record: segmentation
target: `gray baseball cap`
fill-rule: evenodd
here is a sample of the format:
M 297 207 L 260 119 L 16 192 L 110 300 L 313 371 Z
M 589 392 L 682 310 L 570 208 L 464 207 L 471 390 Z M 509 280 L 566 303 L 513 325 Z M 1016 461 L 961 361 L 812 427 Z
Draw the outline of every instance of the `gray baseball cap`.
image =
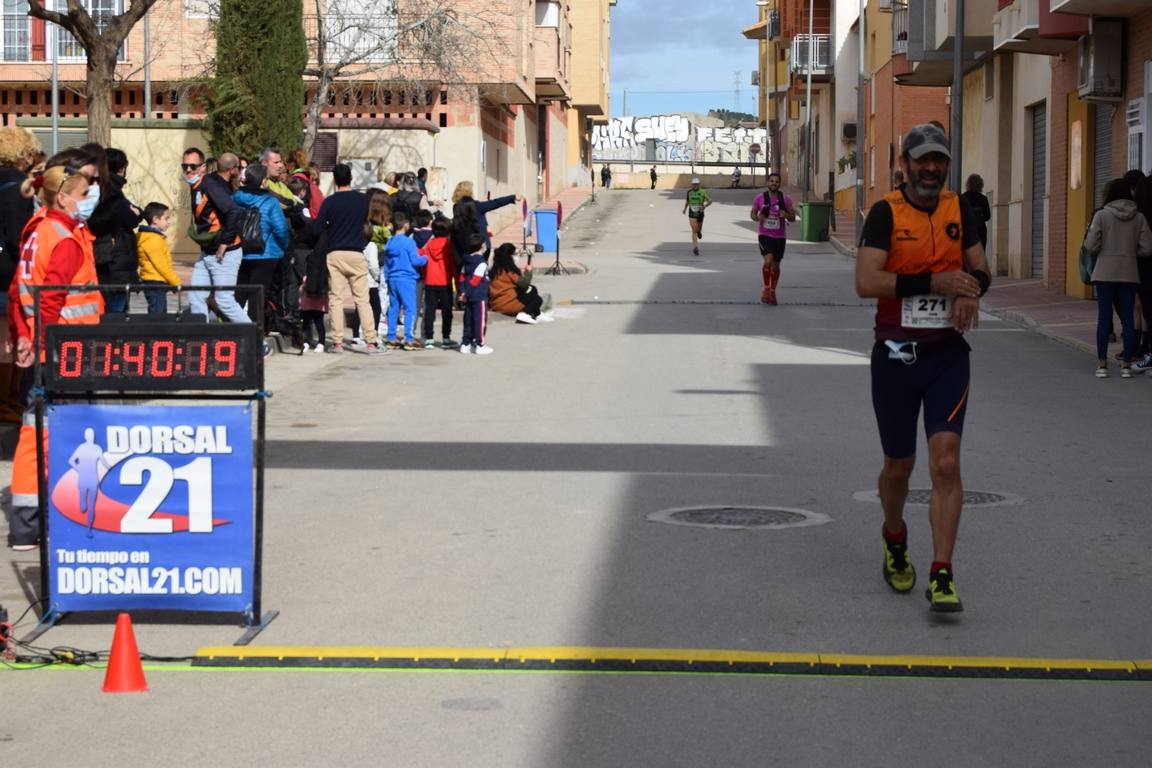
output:
M 902 143 L 902 152 L 917 160 L 930 153 L 940 153 L 951 159 L 948 136 L 939 128 L 931 124 L 922 124 L 912 127 L 905 136 Z

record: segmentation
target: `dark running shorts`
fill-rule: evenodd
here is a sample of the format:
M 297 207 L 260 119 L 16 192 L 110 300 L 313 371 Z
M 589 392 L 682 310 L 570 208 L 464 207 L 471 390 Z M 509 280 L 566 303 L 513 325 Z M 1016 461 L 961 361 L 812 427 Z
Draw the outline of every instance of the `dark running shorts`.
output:
M 914 456 L 916 451 L 916 432 L 921 403 L 924 407 L 924 429 L 927 437 L 946 431 L 962 435 L 968 397 L 970 376 L 969 345 L 960 338 L 930 347 L 919 344 L 915 362 L 907 364 L 901 360 L 889 358 L 889 348 L 880 340 L 874 345 L 871 358 L 872 398 L 884 454 L 889 458 L 900 459 Z
M 774 261 L 778 262 L 782 261 L 785 252 L 786 240 L 782 238 L 775 238 L 763 235 L 758 236 L 760 251 L 762 256 L 766 256 L 771 255 Z

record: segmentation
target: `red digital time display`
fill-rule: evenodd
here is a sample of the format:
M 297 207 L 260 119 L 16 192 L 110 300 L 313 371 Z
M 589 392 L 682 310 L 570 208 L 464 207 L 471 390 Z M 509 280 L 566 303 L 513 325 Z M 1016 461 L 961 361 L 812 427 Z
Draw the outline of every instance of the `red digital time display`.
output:
M 45 386 L 52 391 L 146 391 L 218 389 L 234 390 L 258 387 L 262 355 L 259 331 L 255 326 L 247 325 L 139 322 L 71 326 L 53 325 L 46 328 Z

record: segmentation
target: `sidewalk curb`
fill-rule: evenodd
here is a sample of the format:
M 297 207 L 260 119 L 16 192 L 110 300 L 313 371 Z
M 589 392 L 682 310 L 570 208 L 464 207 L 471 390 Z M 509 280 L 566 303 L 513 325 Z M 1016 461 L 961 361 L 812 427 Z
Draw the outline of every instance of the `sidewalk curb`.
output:
M 981 310 L 1005 321 L 1010 322 L 1028 330 L 1033 331 L 1045 337 L 1077 350 L 1091 354 L 1095 354 L 1095 349 L 1093 345 L 1087 342 L 1058 333 L 1038 323 L 1031 317 L 1026 314 L 1011 310 L 1000 309 L 982 305 Z M 843 256 L 850 259 L 855 258 L 855 248 L 840 241 L 834 233 L 829 239 L 830 244 Z
M 1004 321 L 1010 322 L 1074 349 L 1094 355 L 1096 350 L 1091 344 L 1053 331 L 1040 324 L 1025 314 L 1010 310 L 1005 310 L 982 306 L 981 310 L 993 315 Z

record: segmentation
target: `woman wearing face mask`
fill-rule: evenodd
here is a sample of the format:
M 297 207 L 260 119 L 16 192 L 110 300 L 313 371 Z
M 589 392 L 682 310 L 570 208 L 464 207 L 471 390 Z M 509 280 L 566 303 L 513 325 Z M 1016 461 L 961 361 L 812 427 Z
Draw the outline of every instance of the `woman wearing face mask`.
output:
M 110 148 L 104 151 L 108 173 L 102 184 L 90 184 L 88 197 L 99 201 L 87 225 L 95 239 L 94 248 L 99 284 L 121 286 L 138 283 L 139 264 L 135 229 L 141 222 L 141 212 L 124 194 L 128 161 L 126 154 L 119 149 Z M 125 290 L 104 292 L 107 313 L 127 313 L 129 296 Z
M 103 298 L 98 290 L 44 292 L 40 296 L 38 317 L 36 313 L 32 287 L 38 285 L 90 285 L 96 283 L 96 270 L 91 241 L 82 225 L 94 210 L 96 201 L 88 197 L 90 176 L 70 166 L 56 166 L 47 168 L 43 176 L 25 182 L 27 189 L 36 191 L 43 205 L 44 215 L 35 217 L 26 226 L 21 236 L 20 260 L 9 294 L 8 322 L 18 367 L 25 369 L 26 386 L 31 384 L 30 374 L 36 348 L 43 349 L 43 328 L 50 324 L 96 324 L 104 310 Z M 13 505 L 8 543 L 17 551 L 34 550 L 40 535 L 37 514 L 36 434 L 26 415 L 13 461 L 11 488 Z

